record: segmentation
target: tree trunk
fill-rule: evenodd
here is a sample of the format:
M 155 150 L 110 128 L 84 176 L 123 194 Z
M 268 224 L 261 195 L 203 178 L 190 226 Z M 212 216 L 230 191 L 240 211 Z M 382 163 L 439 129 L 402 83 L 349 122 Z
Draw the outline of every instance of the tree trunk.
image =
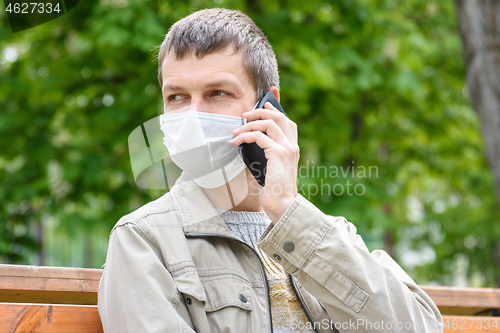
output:
M 458 14 L 460 30 L 464 45 L 467 70 L 467 80 L 471 101 L 481 120 L 487 155 L 490 164 L 495 178 L 495 189 L 500 207 L 500 0 L 457 0 Z
M 456 0 L 457 5 L 459 26 L 464 46 L 467 71 L 467 82 L 471 101 L 473 106 L 478 113 L 482 126 L 482 130 L 486 148 L 486 154 L 494 176 L 496 197 L 500 207 L 500 0 Z M 496 262 L 500 267 L 500 255 L 496 254 Z M 500 280 L 496 284 L 500 286 Z M 497 249 L 500 244 L 497 242 Z

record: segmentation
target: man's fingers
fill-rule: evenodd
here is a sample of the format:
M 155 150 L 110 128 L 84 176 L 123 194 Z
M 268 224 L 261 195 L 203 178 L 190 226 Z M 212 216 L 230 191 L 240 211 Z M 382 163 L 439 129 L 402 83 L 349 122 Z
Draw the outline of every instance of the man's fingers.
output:
M 256 131 L 264 132 L 272 139 L 278 143 L 282 145 L 286 145 L 290 143 L 289 137 L 288 139 L 285 135 L 281 129 L 276 123 L 276 122 L 270 119 L 265 120 L 258 120 L 247 123 L 238 128 L 233 131 L 233 135 L 236 137 L 241 133 Z
M 278 144 L 272 139 L 268 136 L 264 134 L 260 131 L 254 131 L 252 132 L 245 132 L 240 134 L 229 142 L 230 146 L 236 147 L 244 143 L 251 143 L 255 142 L 260 148 L 265 149 L 272 148 L 270 147 L 276 146 L 283 147 Z
M 266 120 L 270 119 L 274 121 L 282 130 L 285 135 L 290 141 L 295 142 L 297 141 L 296 124 L 288 118 L 281 112 L 276 109 L 273 105 L 269 102 L 265 104 L 266 109 L 257 109 L 244 113 L 242 117 L 246 118 L 249 123 L 258 120 Z
M 261 109 L 256 109 L 243 113 L 244 118 L 246 118 L 249 122 L 252 121 L 260 119 L 272 119 L 276 121 L 284 119 L 288 119 L 284 114 L 275 108 L 272 104 L 268 102 L 264 106 L 269 108 Z

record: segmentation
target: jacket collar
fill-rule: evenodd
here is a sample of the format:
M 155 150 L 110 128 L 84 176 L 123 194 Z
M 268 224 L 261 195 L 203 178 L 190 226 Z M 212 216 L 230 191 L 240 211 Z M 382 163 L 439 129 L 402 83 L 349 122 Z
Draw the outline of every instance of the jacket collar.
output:
M 206 234 L 223 236 L 236 238 L 235 234 L 229 229 L 208 198 L 201 187 L 196 184 L 184 171 L 171 189 L 170 193 L 176 206 L 180 213 L 181 221 L 181 225 L 185 234 Z

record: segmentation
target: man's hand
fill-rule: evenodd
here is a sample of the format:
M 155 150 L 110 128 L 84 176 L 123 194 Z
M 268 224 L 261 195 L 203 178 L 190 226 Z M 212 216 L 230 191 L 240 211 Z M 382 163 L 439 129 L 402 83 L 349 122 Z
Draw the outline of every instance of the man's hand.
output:
M 267 160 L 267 164 L 265 185 L 262 189 L 260 196 L 260 201 L 263 208 L 274 224 L 279 220 L 286 210 L 291 205 L 297 194 L 297 170 L 299 158 L 299 149 L 298 142 L 297 125 L 268 102 L 264 105 L 264 109 L 256 109 L 242 114 L 242 117 L 247 119 L 248 122 L 244 125 L 233 131 L 234 139 L 229 142 L 231 146 L 238 146 L 243 143 L 255 143 L 264 150 Z M 264 131 L 267 135 L 263 134 Z

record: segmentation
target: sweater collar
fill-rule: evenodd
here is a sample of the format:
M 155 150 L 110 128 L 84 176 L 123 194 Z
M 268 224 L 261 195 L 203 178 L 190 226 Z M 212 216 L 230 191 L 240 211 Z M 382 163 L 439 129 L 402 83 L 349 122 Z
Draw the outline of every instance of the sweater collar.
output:
M 218 235 L 227 237 L 236 238 L 234 233 L 230 230 L 217 211 L 213 206 L 201 187 L 196 184 L 184 171 L 171 189 L 170 193 L 176 206 L 179 211 L 181 219 L 181 225 L 185 234 L 203 234 Z

